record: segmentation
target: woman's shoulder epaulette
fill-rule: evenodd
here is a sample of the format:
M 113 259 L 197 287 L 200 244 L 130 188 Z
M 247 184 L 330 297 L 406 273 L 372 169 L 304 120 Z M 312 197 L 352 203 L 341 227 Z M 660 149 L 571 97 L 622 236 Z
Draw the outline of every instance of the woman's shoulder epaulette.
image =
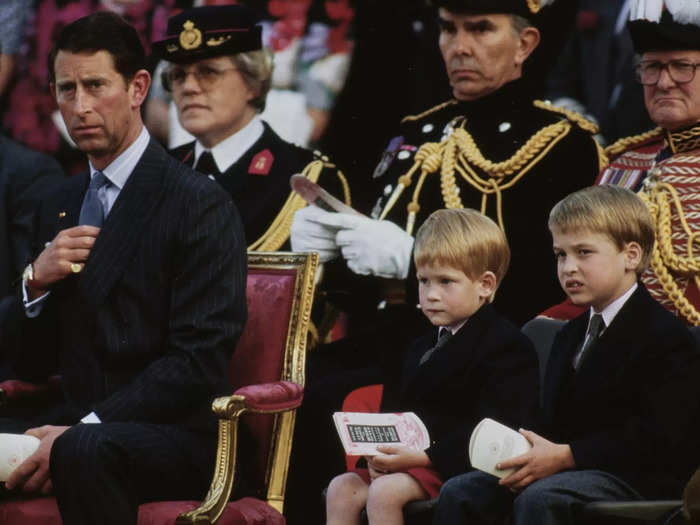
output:
M 608 157 L 616 156 L 621 154 L 630 148 L 638 146 L 663 136 L 663 129 L 659 127 L 652 130 L 636 135 L 622 138 L 605 148 L 605 152 Z
M 565 108 L 553 105 L 551 102 L 542 100 L 534 100 L 533 105 L 538 108 L 564 116 L 568 120 L 577 124 L 582 129 L 594 135 L 599 133 L 599 126 L 579 113 L 575 111 Z
M 453 99 L 433 107 L 419 114 L 415 115 L 411 115 L 404 117 L 401 121 L 401 123 L 416 121 L 439 111 L 450 106 L 457 104 L 457 100 Z

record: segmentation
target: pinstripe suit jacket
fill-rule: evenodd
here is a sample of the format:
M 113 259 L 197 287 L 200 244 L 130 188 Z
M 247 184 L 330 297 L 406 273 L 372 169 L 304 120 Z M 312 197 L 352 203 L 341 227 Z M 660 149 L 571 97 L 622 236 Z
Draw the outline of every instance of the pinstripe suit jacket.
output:
M 39 317 L 22 321 L 22 352 L 13 359 L 20 374 L 31 378 L 50 373 L 55 366 L 59 367 L 67 406 L 59 422 L 70 424 L 94 410 L 103 422 L 130 421 L 185 425 L 194 428 L 209 427 L 214 421 L 209 409 L 212 398 L 228 391 L 227 363 L 246 319 L 245 285 L 246 265 L 245 245 L 240 218 L 229 196 L 214 182 L 197 174 L 168 155 L 153 139 L 117 199 L 98 236 L 83 271 L 54 285 Z M 90 175 L 86 173 L 68 180 L 52 199 L 43 201 L 36 226 L 35 255 L 62 230 L 76 225 Z

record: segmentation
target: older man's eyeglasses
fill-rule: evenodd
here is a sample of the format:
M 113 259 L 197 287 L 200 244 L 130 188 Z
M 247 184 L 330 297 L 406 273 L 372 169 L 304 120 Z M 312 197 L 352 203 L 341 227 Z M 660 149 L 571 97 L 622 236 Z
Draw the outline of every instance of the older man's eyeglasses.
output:
M 214 87 L 223 77 L 226 73 L 238 69 L 234 67 L 221 69 L 205 64 L 196 64 L 190 67 L 172 66 L 164 71 L 161 79 L 166 90 L 170 91 L 182 88 L 186 82 L 189 75 L 192 74 L 202 90 L 208 90 Z
M 668 74 L 675 83 L 680 84 L 691 82 L 694 78 L 696 70 L 700 65 L 700 63 L 695 63 L 684 60 L 674 60 L 669 62 L 649 61 L 643 61 L 638 64 L 636 68 L 636 73 L 637 79 L 641 84 L 649 86 L 657 84 L 663 70 L 667 70 Z

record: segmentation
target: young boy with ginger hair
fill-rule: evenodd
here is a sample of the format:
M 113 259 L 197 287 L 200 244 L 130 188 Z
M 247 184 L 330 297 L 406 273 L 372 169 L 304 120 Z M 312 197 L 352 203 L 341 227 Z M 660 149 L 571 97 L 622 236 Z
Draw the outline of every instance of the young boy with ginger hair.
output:
M 430 447 L 422 452 L 398 446 L 378 446 L 379 454 L 367 458 L 367 468 L 358 468 L 332 479 L 327 494 L 327 524 L 360 524 L 360 512 L 366 507 L 370 524 L 403 524 L 402 508 L 407 502 L 435 497 L 443 480 L 470 469 L 467 453 L 467 443 L 472 430 L 486 416 L 507 424 L 520 425 L 532 417 L 536 406 L 538 386 L 537 358 L 530 342 L 516 327 L 499 315 L 490 303 L 508 267 L 510 251 L 504 234 L 493 221 L 475 210 L 465 209 L 443 209 L 432 214 L 418 230 L 414 250 L 421 310 L 437 328 L 416 341 L 403 356 L 402 363 L 387 373 L 381 407 L 382 412 L 413 411 L 423 420 L 431 437 Z
M 589 307 L 585 313 L 566 324 L 554 339 L 543 383 L 543 405 L 536 431 L 520 430 L 534 447 L 527 453 L 499 464 L 498 468 L 516 470 L 499 481 L 496 477 L 476 472 L 454 478 L 443 485 L 433 523 L 473 525 L 498 522 L 512 512 L 514 524 L 578 524 L 585 502 L 673 498 L 678 498 L 699 459 L 692 442 L 700 397 L 697 385 L 699 354 L 694 340 L 684 324 L 651 298 L 645 287 L 638 284 L 639 276 L 648 264 L 654 241 L 653 221 L 646 206 L 633 192 L 617 186 L 594 186 L 569 195 L 552 209 L 549 222 L 560 285 L 575 304 Z

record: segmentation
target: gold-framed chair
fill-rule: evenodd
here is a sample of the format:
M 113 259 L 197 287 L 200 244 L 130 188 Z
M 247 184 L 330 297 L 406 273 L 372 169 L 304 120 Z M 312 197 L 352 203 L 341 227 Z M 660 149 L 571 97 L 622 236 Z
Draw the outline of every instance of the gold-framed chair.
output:
M 214 400 L 212 407 L 219 420 L 219 437 L 216 463 L 210 489 L 202 501 L 164 501 L 142 504 L 139 508 L 138 525 L 170 524 L 281 525 L 285 523 L 282 514 L 295 419 L 295 408 L 301 404 L 305 374 L 307 335 L 315 286 L 314 278 L 318 264 L 318 254 L 283 252 L 249 252 L 247 286 L 248 320 L 229 365 L 233 395 Z M 61 524 L 54 498 L 39 498 L 31 500 L 0 502 L 0 522 L 10 524 L 30 523 Z M 257 446 L 244 452 L 247 461 L 246 484 L 258 496 L 229 501 L 238 467 L 238 432 L 244 426 Z

